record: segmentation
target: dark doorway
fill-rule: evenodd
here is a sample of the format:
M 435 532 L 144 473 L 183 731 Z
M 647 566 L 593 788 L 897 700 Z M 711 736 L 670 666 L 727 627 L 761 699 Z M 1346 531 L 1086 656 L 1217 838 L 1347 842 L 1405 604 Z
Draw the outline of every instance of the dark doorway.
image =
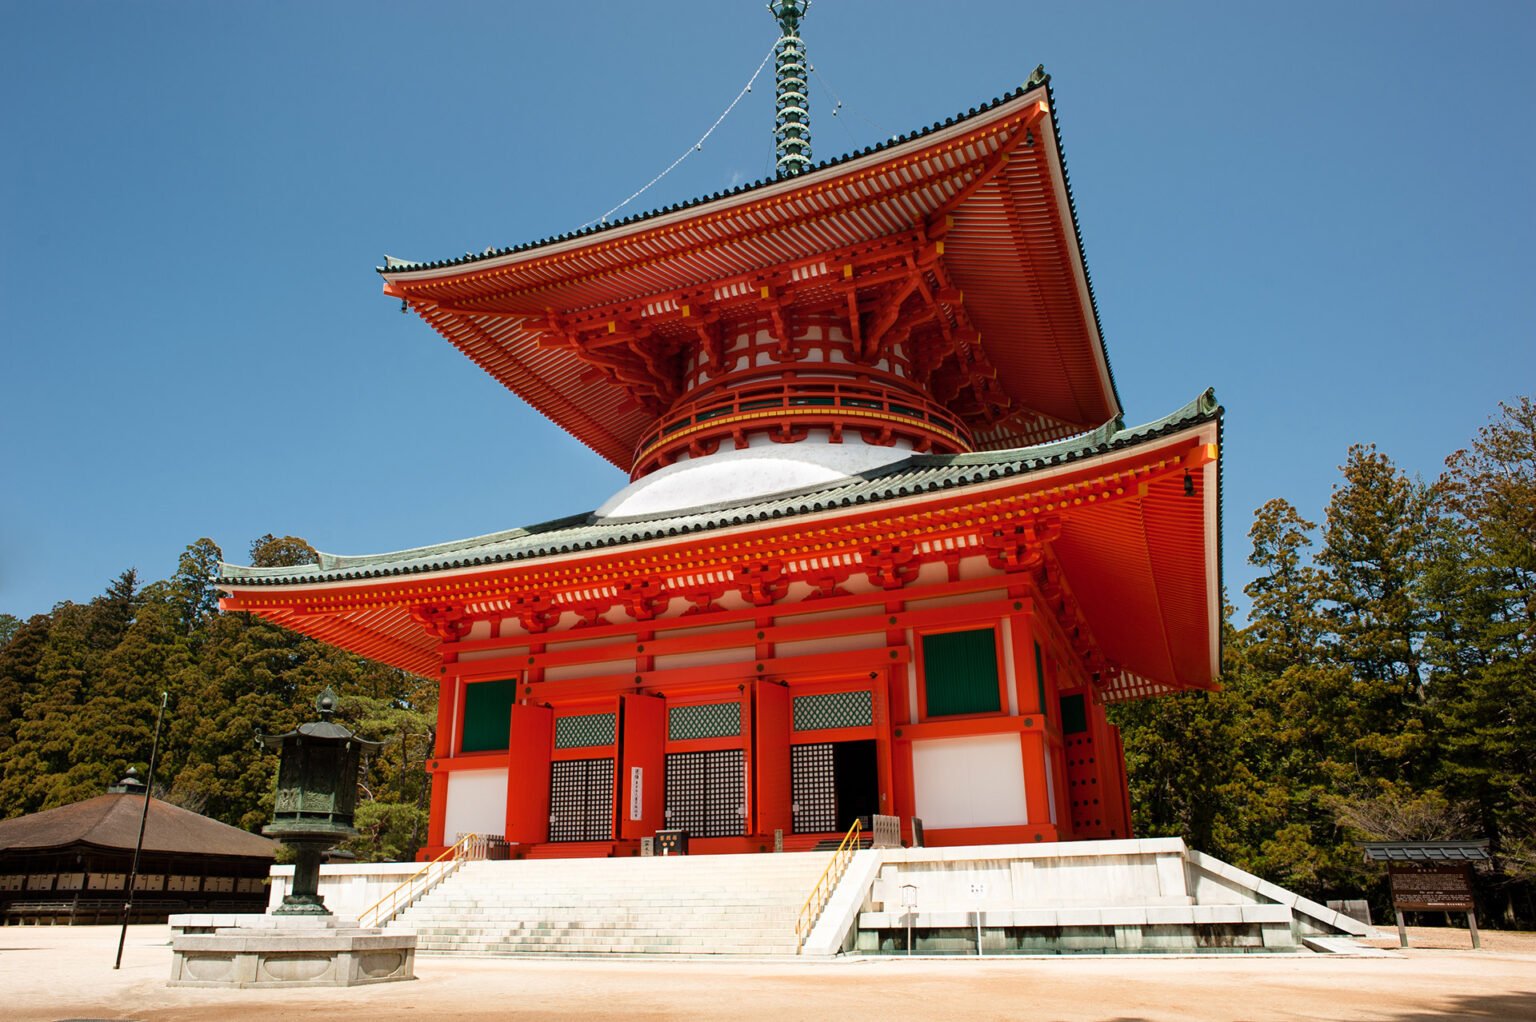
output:
M 795 833 L 820 833 L 847 830 L 857 817 L 879 812 L 876 743 L 873 739 L 833 743 L 800 744 L 792 747 L 793 829 Z
M 837 804 L 837 831 L 847 831 L 857 817 L 879 813 L 876 744 L 874 740 L 834 743 L 834 774 Z

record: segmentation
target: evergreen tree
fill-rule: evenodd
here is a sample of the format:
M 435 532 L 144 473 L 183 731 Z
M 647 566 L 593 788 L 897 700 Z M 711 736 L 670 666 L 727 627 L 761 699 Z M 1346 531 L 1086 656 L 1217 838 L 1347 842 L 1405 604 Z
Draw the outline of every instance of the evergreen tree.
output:
M 410 858 L 425 839 L 428 781 L 424 763 L 431 750 L 436 685 L 410 674 L 360 658 L 250 615 L 218 611 L 216 573 L 221 553 L 213 542 L 201 538 L 184 551 L 172 578 L 140 587 L 136 572 L 124 572 L 86 606 L 66 603 L 13 628 L 0 649 L 0 805 L 9 817 L 99 795 L 130 766 L 146 766 L 161 690 L 170 695 L 159 768 L 160 794 L 172 802 L 251 830 L 269 822 L 276 758 L 253 742 L 257 731 L 282 732 L 309 718 L 314 697 L 327 685 L 338 692 L 344 718 L 357 732 L 385 743 L 362 777 L 355 852 L 365 859 Z M 303 539 L 266 535 L 252 544 L 252 561 L 266 566 L 308 563 L 316 556 Z
M 1432 642 L 1440 742 L 1439 776 L 1451 791 L 1474 806 L 1478 821 L 1508 874 L 1536 881 L 1536 737 L 1536 404 L 1525 397 L 1500 407 L 1501 416 L 1480 430 L 1472 445 L 1450 456 L 1441 485 L 1444 520 L 1461 533 L 1460 571 L 1442 576 L 1438 596 L 1448 624 Z

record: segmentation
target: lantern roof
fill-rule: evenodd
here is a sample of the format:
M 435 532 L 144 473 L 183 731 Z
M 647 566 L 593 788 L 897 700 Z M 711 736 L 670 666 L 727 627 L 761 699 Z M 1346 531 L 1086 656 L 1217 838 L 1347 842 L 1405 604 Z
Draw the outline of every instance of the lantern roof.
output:
M 265 748 L 280 748 L 291 739 L 302 738 L 319 739 L 334 742 L 350 742 L 371 750 L 381 747 L 383 743 L 364 739 L 344 726 L 331 720 L 338 699 L 333 689 L 328 686 L 317 696 L 316 707 L 321 719 L 300 724 L 295 730 L 276 735 L 257 734 L 257 741 Z

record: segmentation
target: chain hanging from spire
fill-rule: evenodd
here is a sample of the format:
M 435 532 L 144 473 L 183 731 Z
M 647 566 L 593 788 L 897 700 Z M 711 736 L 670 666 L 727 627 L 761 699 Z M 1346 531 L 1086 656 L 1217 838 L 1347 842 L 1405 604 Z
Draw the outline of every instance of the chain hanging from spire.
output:
M 776 141 L 776 173 L 780 178 L 797 174 L 811 167 L 808 84 L 809 69 L 804 44 L 799 35 L 799 23 L 808 11 L 810 0 L 770 0 L 767 8 L 779 24 L 781 34 L 775 47 L 776 101 L 775 137 Z

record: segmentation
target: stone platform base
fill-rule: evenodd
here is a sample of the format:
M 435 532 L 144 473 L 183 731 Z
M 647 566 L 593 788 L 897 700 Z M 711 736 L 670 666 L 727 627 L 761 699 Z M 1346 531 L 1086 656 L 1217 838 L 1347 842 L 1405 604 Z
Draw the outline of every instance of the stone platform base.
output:
M 414 979 L 415 936 L 347 925 L 311 917 L 260 917 L 260 924 L 216 929 L 213 933 L 181 933 L 173 939 L 173 965 L 169 986 L 206 987 L 257 987 L 348 986 Z
M 858 853 L 804 950 L 820 955 L 850 949 L 869 954 L 906 954 L 909 950 L 924 954 L 1008 954 L 1260 952 L 1299 952 L 1308 938 L 1370 935 L 1369 925 L 1294 894 L 1220 860 L 1190 850 L 1176 837 L 1029 845 L 897 849 Z

